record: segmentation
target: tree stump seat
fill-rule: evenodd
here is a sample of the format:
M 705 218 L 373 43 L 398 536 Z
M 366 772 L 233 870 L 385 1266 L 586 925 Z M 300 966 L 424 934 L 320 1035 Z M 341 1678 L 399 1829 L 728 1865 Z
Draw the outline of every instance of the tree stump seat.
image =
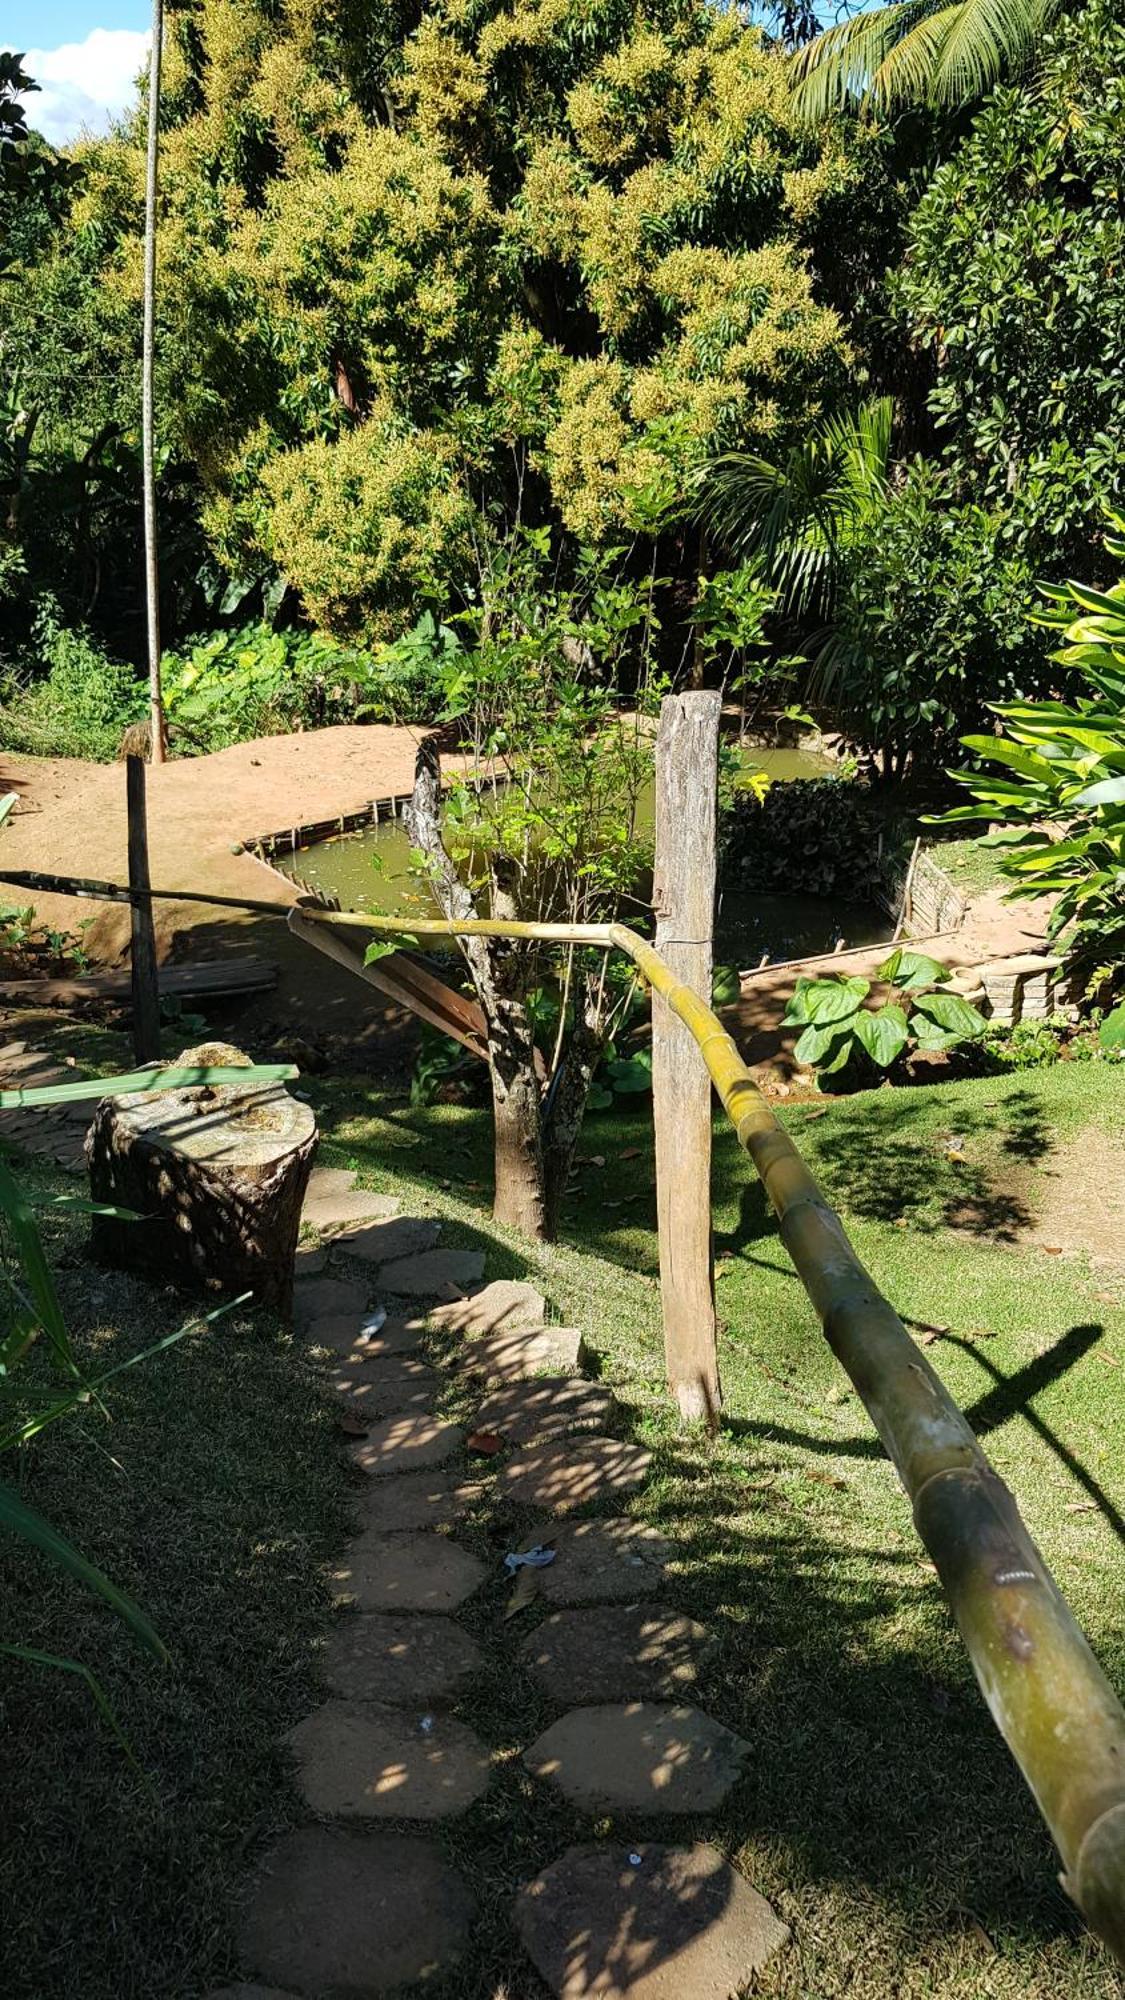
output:
M 276 1081 L 130 1094 L 100 1102 L 85 1142 L 92 1199 L 131 1210 L 145 1219 L 130 1222 L 106 1215 L 93 1217 L 93 1251 L 101 1262 L 181 1284 L 192 1290 L 227 1296 L 250 1290 L 256 1303 L 291 1313 L 295 1252 L 304 1197 L 317 1141 L 314 1113 Z M 183 1052 L 175 1061 L 181 1067 L 242 1066 L 250 1059 L 229 1045 L 209 1044 Z

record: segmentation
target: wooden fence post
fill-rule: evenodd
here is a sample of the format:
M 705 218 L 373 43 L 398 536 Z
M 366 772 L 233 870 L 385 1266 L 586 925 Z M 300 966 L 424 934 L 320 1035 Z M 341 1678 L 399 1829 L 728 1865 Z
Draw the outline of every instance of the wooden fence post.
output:
M 652 999 L 653 1087 L 659 1250 L 667 1379 L 684 1419 L 715 1421 L 722 1402 L 716 1344 L 710 1200 L 711 1087 L 707 1069 L 691 1036 L 655 992 Z M 710 1002 L 713 920 L 716 884 L 717 751 L 721 698 L 717 691 L 693 691 L 664 698 L 656 751 L 656 832 L 653 901 L 657 920 L 655 943 L 674 975 Z
M 152 903 L 146 894 L 131 901 L 131 944 L 130 967 L 134 1056 L 138 1064 L 151 1061 L 160 1055 L 160 1005 Z M 148 858 L 145 762 L 140 756 L 129 755 L 126 760 L 127 792 L 128 871 L 130 890 L 147 892 L 151 887 Z

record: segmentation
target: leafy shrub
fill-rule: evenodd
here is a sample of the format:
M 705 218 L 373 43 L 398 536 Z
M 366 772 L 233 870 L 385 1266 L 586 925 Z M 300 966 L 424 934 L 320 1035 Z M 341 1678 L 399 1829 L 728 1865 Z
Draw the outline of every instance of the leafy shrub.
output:
M 47 666 L 45 677 L 35 679 L 24 665 L 10 672 L 0 692 L 0 743 L 4 748 L 38 756 L 73 757 L 107 762 L 116 755 L 124 729 L 147 714 L 147 687 L 129 666 L 108 659 L 86 630 L 63 627 L 52 603 L 41 608 L 34 625 L 34 660 Z
M 973 803 L 948 813 L 944 822 L 993 822 L 997 828 L 980 844 L 997 849 L 1012 897 L 1056 894 L 1049 935 L 1062 940 L 1069 966 L 1094 992 L 1116 985 L 1125 971 L 1125 580 L 1104 592 L 1072 581 L 1061 588 L 1042 587 L 1052 606 L 1038 621 L 1061 633 L 1066 643 L 1052 657 L 1091 692 L 1072 698 L 993 705 L 1004 726 L 1002 736 L 967 736 L 963 745 L 997 772 L 963 771 L 952 774 L 972 795 Z M 1115 533 L 1106 536 L 1107 551 L 1125 560 L 1125 516 L 1111 515 Z M 1112 1015 L 1101 1031 L 1108 1047 L 1115 1031 Z M 1125 1038 L 1125 1009 L 1116 1010 Z
M 837 1074 L 855 1062 L 887 1071 L 909 1047 L 940 1053 L 983 1034 L 987 1024 L 977 1009 L 959 995 L 937 990 L 949 980 L 949 971 L 929 956 L 898 947 L 878 969 L 877 979 L 897 989 L 912 1010 L 892 999 L 872 1008 L 863 1005 L 872 987 L 862 976 L 800 977 L 784 1018 L 784 1024 L 803 1027 L 794 1052 L 796 1059 L 813 1067 L 821 1075 Z
M 450 696 L 450 678 L 463 651 L 459 637 L 448 625 L 438 623 L 428 610 L 397 639 L 380 646 L 373 657 L 367 702 L 361 713 L 401 721 L 435 721 L 445 708 Z
M 866 787 L 838 776 L 773 784 L 761 795 L 752 788 L 734 790 L 725 805 L 719 829 L 720 865 L 724 881 L 742 881 L 757 890 L 782 888 L 853 901 L 870 900 L 885 888 L 890 868 L 900 849 L 909 848 L 906 830 L 889 822 Z
M 169 718 L 192 748 L 210 752 L 244 740 L 354 719 L 371 671 L 370 655 L 341 647 L 327 637 L 298 630 L 274 631 L 267 623 L 256 623 L 198 638 L 184 652 L 169 652 L 164 659 L 164 691 Z

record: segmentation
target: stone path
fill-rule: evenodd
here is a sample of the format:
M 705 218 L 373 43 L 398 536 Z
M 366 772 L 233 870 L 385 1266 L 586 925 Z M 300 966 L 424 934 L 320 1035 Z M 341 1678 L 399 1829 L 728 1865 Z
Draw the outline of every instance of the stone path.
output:
M 84 1140 L 95 1109 L 89 1099 L 74 1104 L 26 1109 L 18 1107 L 0 1112 L 0 1138 L 29 1153 L 48 1159 L 68 1172 L 77 1173 L 85 1171 Z M 24 1039 L 0 1042 L 0 1090 L 40 1087 L 73 1081 L 75 1072 L 49 1053 L 29 1047 Z
M 336 1169 L 314 1172 L 304 1216 L 330 1253 L 323 1264 L 302 1245 L 295 1315 L 301 1337 L 323 1353 L 360 1485 L 356 1535 L 330 1569 L 337 1609 L 322 1661 L 327 1698 L 288 1734 L 299 1793 L 318 1822 L 281 1836 L 263 1856 L 244 1896 L 237 1942 L 245 1979 L 207 2000 L 280 2000 L 340 1992 L 364 2000 L 451 1972 L 470 1947 L 477 1912 L 472 1891 L 444 1854 L 439 1829 L 474 1810 L 513 1751 L 495 1749 L 454 1712 L 487 1670 L 481 1648 L 457 1618 L 492 1590 L 504 1673 L 538 1687 L 557 1715 L 520 1754 L 529 1777 L 591 1819 L 697 1821 L 719 1806 L 746 1769 L 752 1746 L 691 1702 L 693 1687 L 715 1641 L 705 1628 L 658 1601 L 671 1548 L 659 1534 L 620 1512 L 649 1476 L 649 1454 L 611 1432 L 617 1412 L 611 1392 L 582 1373 L 587 1356 L 580 1330 L 546 1326 L 544 1296 L 511 1280 L 483 1286 L 480 1257 L 440 1246 L 436 1222 L 399 1215 Z M 509 1919 L 533 1966 L 518 1992 L 641 2000 L 730 2000 L 789 1936 L 771 1909 L 718 1850 L 705 1844 L 624 1846 L 624 1834 L 567 1850 L 514 1895 Z M 527 1509 L 537 1522 L 515 1554 L 542 1543 L 554 1551 L 548 1566 L 512 1573 L 546 1613 L 536 1625 L 502 1618 L 513 1588 L 499 1540 L 493 1567 L 456 1538 L 467 1517 L 490 1506 Z M 434 1366 L 434 1345 L 449 1348 L 462 1385 L 478 1385 L 469 1432 L 442 1418 L 439 1399 L 450 1376 Z M 519 1884 L 519 1831 L 513 1831 L 508 1884 Z M 606 1509 L 597 1519 L 566 1518 L 591 1504 Z

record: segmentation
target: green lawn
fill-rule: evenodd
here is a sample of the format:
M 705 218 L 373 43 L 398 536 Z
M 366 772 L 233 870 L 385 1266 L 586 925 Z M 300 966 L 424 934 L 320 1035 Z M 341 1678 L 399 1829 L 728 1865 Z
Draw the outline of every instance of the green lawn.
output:
M 422 1112 L 349 1079 L 310 1081 L 326 1133 L 323 1155 L 445 1220 L 445 1240 L 485 1247 L 490 1275 L 538 1275 L 557 1318 L 583 1324 L 622 1405 L 621 1428 L 653 1446 L 657 1474 L 635 1509 L 673 1535 L 681 1548 L 668 1595 L 721 1639 L 696 1699 L 757 1746 L 746 1775 L 717 1821 L 677 1827 L 676 1837 L 718 1837 L 793 1926 L 794 1940 L 753 1991 L 792 1999 L 1109 2000 L 1121 1983 L 1058 1889 L 1052 1847 L 984 1708 L 904 1500 L 778 1246 L 751 1172 L 725 1131 L 717 1135 L 715 1187 L 726 1421 L 717 1440 L 678 1434 L 663 1396 L 648 1113 L 591 1119 L 562 1245 L 532 1253 L 488 1219 L 488 1123 L 482 1111 L 449 1107 Z M 315 1660 L 327 1604 L 318 1569 L 346 1531 L 348 1479 L 317 1384 L 281 1334 L 228 1322 L 122 1380 L 108 1431 L 91 1417 L 44 1443 L 28 1465 L 28 1492 L 150 1607 L 175 1656 L 163 1675 L 128 1649 L 104 1615 L 28 1561 L 8 1566 L 4 1633 L 79 1653 L 101 1670 L 152 1784 L 140 1784 L 92 1716 L 81 1688 L 30 1669 L 3 1666 L 6 1800 L 22 1841 L 10 1851 L 1 1987 L 14 2000 L 195 1999 L 234 1974 L 229 1914 L 247 1863 L 271 1833 L 303 1816 L 275 1738 L 316 1700 Z M 1121 1281 L 1077 1260 L 991 1240 L 1021 1230 L 1043 1175 L 1087 1129 L 1120 1136 L 1125 1126 L 1125 1070 L 1072 1064 L 1028 1075 L 793 1106 L 785 1116 L 882 1287 L 916 1326 L 949 1328 L 926 1351 L 970 1414 L 1117 1684 L 1125 1690 L 1124 1464 L 1117 1444 L 1125 1353 Z M 517 1755 L 552 1715 L 513 1663 L 533 1612 L 505 1626 L 499 1556 L 526 1522 L 489 1503 L 460 1537 L 488 1557 L 496 1578 L 467 1607 L 488 1667 L 461 1712 L 503 1756 L 490 1793 L 440 1837 L 477 1889 L 483 1913 L 473 1958 L 434 1992 L 443 2000 L 538 2000 L 539 1990 L 510 1935 L 512 1890 L 570 1842 L 610 1833 L 630 1842 L 668 1830 L 584 1819 L 526 1778 Z M 139 1324 L 134 1288 L 75 1267 L 67 1274 L 76 1328 L 99 1359 L 141 1346 L 177 1319 L 176 1301 L 156 1292 Z

